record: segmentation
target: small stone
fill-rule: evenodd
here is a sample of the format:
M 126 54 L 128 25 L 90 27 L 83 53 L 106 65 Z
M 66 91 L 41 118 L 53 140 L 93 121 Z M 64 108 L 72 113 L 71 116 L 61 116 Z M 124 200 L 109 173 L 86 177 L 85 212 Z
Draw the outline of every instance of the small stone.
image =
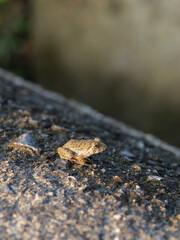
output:
M 143 150 L 145 146 L 143 142 L 142 141 L 138 141 L 140 142 L 137 142 L 136 147 L 142 150 L 142 148 Z
M 68 176 L 68 180 L 75 182 L 77 182 L 77 179 L 73 176 Z
M 88 183 L 88 178 L 84 178 L 83 181 L 84 183 Z
M 89 186 L 85 185 L 83 186 L 81 186 L 78 190 L 78 192 L 82 192 Z
M 119 233 L 118 234 L 120 233 L 120 229 L 119 228 L 115 228 L 114 232 L 115 230 L 115 233 Z M 119 240 L 119 238 L 117 237 L 114 239 L 116 240 L 116 238 Z
M 139 165 L 135 164 L 130 168 L 130 169 L 128 173 L 127 172 L 127 176 L 131 175 L 134 176 L 135 174 L 135 176 L 139 174 L 140 172 L 141 174 L 141 167 Z
M 27 110 L 25 110 L 21 113 L 24 115 L 28 115 L 28 116 L 32 114 Z
M 100 198 L 101 196 L 100 192 L 97 190 L 95 190 L 94 193 L 95 196 Z
M 68 129 L 65 128 L 54 124 L 54 125 L 51 126 L 51 129 L 56 132 L 62 133 L 63 132 L 68 132 Z
M 153 206 L 149 205 L 148 204 L 147 209 L 150 213 L 151 212 L 153 211 L 152 207 Z
M 141 172 L 141 167 L 139 165 L 135 164 L 134 163 L 133 168 L 136 172 Z
M 9 146 L 14 148 L 16 150 L 21 150 L 26 151 L 32 155 L 34 155 L 34 153 L 38 154 L 39 156 L 39 151 L 37 147 L 36 142 L 34 138 L 31 134 L 27 133 L 21 135 L 13 141 L 9 143 Z
M 38 122 L 39 121 L 34 120 L 31 118 L 29 118 L 28 123 L 34 127 L 37 128 L 39 127 Z
M 165 194 L 165 189 L 160 189 L 159 192 L 161 194 Z
M 114 181 L 118 183 L 122 183 L 123 182 L 121 178 L 119 176 L 115 176 L 114 179 Z
M 154 181 L 159 181 L 163 180 L 163 178 L 159 176 L 150 175 L 147 177 L 147 181 L 151 181 L 156 182 Z
M 91 176 L 94 177 L 95 173 L 94 175 L 94 171 L 91 171 Z
M 120 220 L 121 216 L 120 214 L 116 214 L 112 217 L 116 220 Z
M 101 172 L 104 173 L 107 171 L 103 168 L 102 170 L 101 168 Z
M 117 190 L 114 194 L 114 196 L 119 197 L 119 198 L 124 194 L 122 189 Z
M 124 183 L 124 188 L 128 188 L 129 187 L 129 183 Z
M 80 197 L 76 199 L 78 200 L 77 201 L 82 204 L 85 205 L 88 203 L 81 197 Z
M 123 151 L 120 153 L 122 157 L 133 158 L 135 158 L 135 155 L 127 151 Z
M 154 198 L 152 199 L 152 203 L 154 203 L 158 205 L 164 205 L 164 204 L 161 200 Z
M 69 176 L 67 177 L 68 181 L 68 185 L 73 188 L 76 187 L 77 187 L 77 183 L 78 183 L 77 179 L 73 176 Z

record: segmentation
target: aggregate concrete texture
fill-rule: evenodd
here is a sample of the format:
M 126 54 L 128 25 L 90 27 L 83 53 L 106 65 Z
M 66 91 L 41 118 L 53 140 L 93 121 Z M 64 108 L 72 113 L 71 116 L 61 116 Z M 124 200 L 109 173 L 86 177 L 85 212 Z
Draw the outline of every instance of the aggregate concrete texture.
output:
M 180 188 L 179 184 L 180 174 L 180 150 L 161 141 L 153 136 L 142 133 L 119 122 L 103 115 L 82 104 L 69 100 L 58 94 L 45 90 L 40 86 L 30 83 L 1 69 L 0 74 L 0 239 L 98 239 L 102 240 L 115 239 L 179 239 L 180 233 Z M 80 165 L 60 158 L 57 152 L 58 147 L 62 146 L 70 139 L 84 140 L 99 138 L 107 145 L 106 151 L 90 156 L 88 162 L 89 166 Z

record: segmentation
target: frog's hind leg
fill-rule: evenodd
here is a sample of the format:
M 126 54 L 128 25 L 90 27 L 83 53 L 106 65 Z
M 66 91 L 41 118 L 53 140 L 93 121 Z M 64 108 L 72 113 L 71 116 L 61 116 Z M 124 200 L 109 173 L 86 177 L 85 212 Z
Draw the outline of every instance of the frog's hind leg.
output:
M 60 158 L 72 161 L 74 161 L 75 158 L 76 160 L 76 153 L 75 153 L 69 149 L 68 148 L 60 147 L 58 149 L 58 153 L 60 157 Z
M 88 166 L 90 165 L 86 164 L 86 158 L 85 160 L 84 155 L 79 155 L 79 157 L 76 153 L 69 149 L 64 147 L 59 147 L 58 150 L 57 150 L 60 157 L 60 158 L 68 160 L 72 162 L 77 163 L 81 165 L 85 165 Z

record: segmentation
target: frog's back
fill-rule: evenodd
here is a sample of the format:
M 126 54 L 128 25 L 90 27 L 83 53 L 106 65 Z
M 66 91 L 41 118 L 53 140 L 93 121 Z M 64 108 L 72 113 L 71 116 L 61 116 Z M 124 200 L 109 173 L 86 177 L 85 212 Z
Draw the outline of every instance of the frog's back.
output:
M 90 140 L 76 140 L 72 139 L 66 143 L 63 147 L 67 148 L 75 152 L 79 153 L 88 149 L 91 147 L 91 143 L 94 141 Z
M 73 146 L 78 145 L 78 141 L 80 140 L 76 140 L 72 139 L 70 140 L 66 143 L 63 145 L 63 147 L 68 148 L 70 148 L 70 150 Z

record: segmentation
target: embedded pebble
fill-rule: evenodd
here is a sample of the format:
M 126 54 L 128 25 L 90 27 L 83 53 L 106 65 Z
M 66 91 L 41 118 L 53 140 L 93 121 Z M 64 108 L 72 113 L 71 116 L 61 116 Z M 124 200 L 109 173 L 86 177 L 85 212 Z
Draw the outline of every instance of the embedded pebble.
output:
M 121 216 L 120 214 L 116 214 L 112 217 L 116 220 L 118 220 L 122 217 Z
M 119 197 L 121 197 L 124 193 L 122 189 L 118 189 L 115 193 L 114 191 L 114 196 Z
M 91 171 L 91 176 L 94 177 L 95 173 L 94 175 L 94 171 Z
M 139 175 L 137 174 L 141 173 L 141 171 L 142 171 L 140 166 L 136 164 L 134 164 L 131 168 L 127 174 L 127 176 L 130 175 Z
M 100 192 L 98 190 L 94 190 L 94 194 L 95 196 L 100 198 L 101 196 Z
M 31 114 L 28 110 L 24 110 L 22 113 L 22 114 L 30 116 Z
M 77 179 L 73 176 L 68 176 L 68 180 L 70 180 L 71 182 L 71 180 L 75 182 L 77 182 Z
M 84 199 L 85 198 L 79 197 L 77 199 L 78 202 L 84 205 L 88 204 L 86 203 L 88 202 Z
M 151 175 L 150 174 L 147 178 L 147 181 L 159 181 L 163 180 L 163 177 Z
M 34 138 L 31 134 L 27 133 L 21 135 L 13 141 L 9 143 L 9 146 L 14 148 L 16 150 L 25 150 L 32 154 L 33 156 L 34 154 L 35 153 L 39 154 L 39 150 L 36 144 L 36 142 Z
M 104 173 L 107 171 L 103 168 L 102 170 L 101 168 L 101 172 Z
M 82 192 L 89 186 L 85 185 L 83 186 L 81 186 L 78 190 L 78 192 Z
M 137 142 L 136 147 L 141 150 L 144 149 L 145 146 L 143 142 L 142 141 L 138 141 L 140 142 Z
M 164 202 L 159 199 L 155 198 L 154 198 L 150 201 L 153 203 L 160 205 L 164 205 Z
M 33 120 L 32 118 L 29 118 L 28 123 L 34 127 L 37 128 L 39 127 L 38 122 L 37 120 Z
M 115 182 L 122 183 L 123 182 L 121 178 L 119 176 L 115 176 L 114 179 Z
M 120 155 L 123 161 L 124 160 L 125 162 L 129 161 L 127 162 L 134 162 L 135 155 L 134 155 L 131 153 L 127 151 L 123 151 L 119 153 L 121 154 Z
M 78 182 L 76 178 L 73 176 L 69 176 L 67 177 L 68 183 L 68 185 L 73 188 L 74 187 L 76 187 Z
M 141 167 L 139 165 L 135 164 L 134 164 L 132 168 L 136 171 L 139 172 L 141 172 Z
M 135 155 L 127 151 L 121 151 L 120 154 L 122 157 L 135 158 Z
M 51 129 L 56 132 L 62 133 L 63 132 L 68 132 L 68 129 L 65 128 L 54 124 L 54 125 L 51 126 Z

